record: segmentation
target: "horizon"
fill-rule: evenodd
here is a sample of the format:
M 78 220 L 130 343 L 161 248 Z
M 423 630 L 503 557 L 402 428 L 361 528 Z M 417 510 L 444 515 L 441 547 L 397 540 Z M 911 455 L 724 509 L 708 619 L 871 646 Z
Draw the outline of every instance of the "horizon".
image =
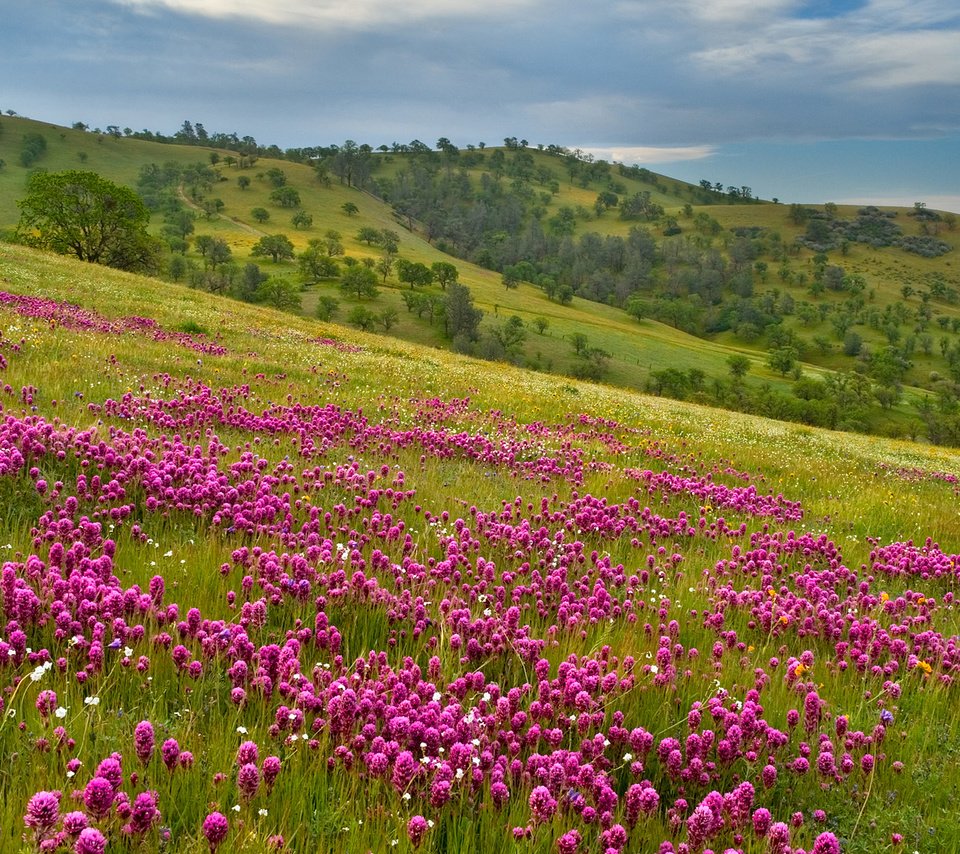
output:
M 609 146 L 570 145 L 564 147 L 570 151 L 578 150 L 609 162 L 643 166 L 668 177 L 696 185 L 703 178 L 707 178 L 711 163 L 747 156 L 732 149 L 721 152 L 708 147 L 702 151 L 649 147 L 637 148 Z M 898 193 L 877 193 L 846 196 L 842 194 L 823 198 L 783 196 L 767 192 L 748 184 L 755 192 L 755 197 L 768 201 L 819 205 L 830 202 L 843 205 L 870 205 L 909 208 L 920 202 L 930 209 L 946 212 L 960 213 L 960 195 L 932 194 L 921 195 L 901 189 Z M 343 141 L 331 140 L 304 142 L 292 145 L 281 145 L 272 139 L 257 139 L 257 144 L 264 147 L 274 145 L 283 150 L 314 146 L 340 145 Z M 13 117 L 68 128 L 74 123 L 60 119 L 56 120 L 15 112 Z M 132 131 L 136 134 L 146 130 L 171 138 L 179 128 L 172 129 L 146 128 Z M 208 133 L 236 133 L 241 136 L 245 135 L 241 129 L 230 130 L 208 127 L 201 121 Z M 758 171 L 772 183 L 777 183 L 777 174 L 768 168 Z M 940 145 L 937 154 L 949 159 L 953 155 L 949 145 Z M 873 165 L 876 171 L 888 169 L 891 165 L 888 157 Z M 491 143 L 483 141 L 487 148 L 503 147 L 503 140 Z M 380 144 L 365 140 L 354 140 L 360 144 L 368 144 L 375 149 Z M 461 148 L 478 142 L 452 141 Z M 97 123 L 84 123 L 89 131 L 102 126 Z M 811 160 L 815 153 L 809 146 L 805 153 Z M 529 141 L 531 147 L 551 144 Z

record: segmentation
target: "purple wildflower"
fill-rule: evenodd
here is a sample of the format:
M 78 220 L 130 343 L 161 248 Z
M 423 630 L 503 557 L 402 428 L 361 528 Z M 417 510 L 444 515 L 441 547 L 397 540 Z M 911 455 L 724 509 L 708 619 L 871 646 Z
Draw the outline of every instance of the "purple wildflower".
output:
M 407 827 L 407 834 L 414 848 L 418 848 L 429 826 L 427 821 L 422 815 L 415 815 L 409 821 Z
M 140 761 L 145 765 L 150 761 L 154 750 L 155 742 L 155 737 L 153 725 L 149 721 L 145 720 L 137 724 L 134 732 L 135 752 Z
M 28 803 L 24 821 L 25 825 L 34 829 L 39 837 L 47 834 L 57 823 L 59 819 L 59 798 L 57 794 L 47 791 L 39 791 L 33 795 Z
M 107 843 L 106 837 L 96 828 L 87 827 L 80 832 L 74 846 L 74 854 L 104 854 Z
M 549 821 L 554 814 L 557 808 L 557 802 L 545 786 L 536 786 L 529 797 L 529 804 L 533 817 L 534 821 L 541 823 Z
M 83 797 L 84 803 L 88 811 L 97 818 L 101 818 L 107 815 L 112 805 L 115 793 L 112 783 L 104 777 L 97 776 L 91 779 L 84 790 Z
M 206 816 L 202 828 L 203 833 L 208 842 L 211 852 L 215 852 L 216 850 L 226 837 L 229 829 L 227 818 L 221 812 L 212 812 Z

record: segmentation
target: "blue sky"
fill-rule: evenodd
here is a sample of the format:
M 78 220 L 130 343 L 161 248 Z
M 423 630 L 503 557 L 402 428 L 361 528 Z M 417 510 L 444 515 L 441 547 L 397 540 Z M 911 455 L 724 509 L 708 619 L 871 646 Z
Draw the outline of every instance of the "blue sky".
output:
M 960 4 L 951 0 L 531 0 L 44 0 L 5 8 L 0 67 L 0 109 L 60 124 L 118 125 L 173 133 L 186 118 L 214 131 L 237 132 L 284 148 L 356 140 L 374 145 L 449 137 L 454 143 L 499 143 L 508 136 L 590 150 L 602 157 L 640 164 L 679 178 L 750 186 L 758 196 L 805 202 L 927 203 L 930 207 L 960 211 Z

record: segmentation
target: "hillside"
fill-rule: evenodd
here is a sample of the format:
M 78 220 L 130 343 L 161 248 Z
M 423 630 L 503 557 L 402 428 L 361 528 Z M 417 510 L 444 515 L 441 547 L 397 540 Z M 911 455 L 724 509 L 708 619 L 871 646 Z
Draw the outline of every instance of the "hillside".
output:
M 154 232 L 174 241 L 166 275 L 202 288 L 255 299 L 257 284 L 245 280 L 244 266 L 257 262 L 261 272 L 291 284 L 266 296 L 307 314 L 334 312 L 334 319 L 383 330 L 387 335 L 444 348 L 456 346 L 494 360 L 510 361 L 547 372 L 597 378 L 610 384 L 831 427 L 960 443 L 960 281 L 952 265 L 955 217 L 919 208 L 866 212 L 826 204 L 815 209 L 753 199 L 748 188 L 713 189 L 684 184 L 649 171 L 578 159 L 561 151 L 518 147 L 431 150 L 422 144 L 368 152 L 362 169 L 349 173 L 340 148 L 324 156 L 319 171 L 311 163 L 71 130 L 5 117 L 0 138 L 0 225 L 13 226 L 28 169 L 18 162 L 27 133 L 47 137 L 47 148 L 34 165 L 49 169 L 91 168 L 152 196 Z M 392 265 L 373 300 L 343 294 L 339 285 L 346 258 L 374 264 L 384 258 L 383 246 L 360 236 L 387 231 L 398 239 L 395 258 L 418 264 L 453 263 L 484 315 L 476 340 L 453 340 L 444 330 L 445 292 L 435 284 L 412 291 Z M 298 261 L 312 241 L 333 246 L 334 274 L 326 278 L 303 274 Z M 276 263 L 252 254 L 261 237 L 277 234 L 287 236 L 296 257 Z M 951 249 L 938 257 L 923 257 L 892 244 L 886 227 L 908 239 L 928 239 Z M 171 174 L 173 185 L 144 187 L 143 168 Z M 285 208 L 272 197 L 281 187 L 296 191 L 297 204 Z M 202 241 L 221 240 L 226 260 L 200 251 Z M 183 216 L 191 214 L 185 242 L 174 233 Z M 747 359 L 734 369 L 730 357 Z
M 3 715 L 0 732 L 0 850 L 66 850 L 77 839 L 110 851 L 319 851 L 484 852 L 511 845 L 528 852 L 714 849 L 871 852 L 892 849 L 960 851 L 954 807 L 958 781 L 956 585 L 960 531 L 956 508 L 960 454 L 914 444 L 822 431 L 492 364 L 15 246 L 0 244 L 0 507 Z

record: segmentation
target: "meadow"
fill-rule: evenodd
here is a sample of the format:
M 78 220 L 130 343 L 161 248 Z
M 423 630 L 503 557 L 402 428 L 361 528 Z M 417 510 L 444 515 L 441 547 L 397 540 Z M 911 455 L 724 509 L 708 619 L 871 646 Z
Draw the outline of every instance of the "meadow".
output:
M 0 601 L 5 616 L 0 635 L 0 850 L 97 852 L 330 851 L 714 852 L 960 851 L 955 809 L 960 741 L 957 713 L 958 453 L 919 445 L 820 431 L 480 362 L 4 244 L 0 248 Z

